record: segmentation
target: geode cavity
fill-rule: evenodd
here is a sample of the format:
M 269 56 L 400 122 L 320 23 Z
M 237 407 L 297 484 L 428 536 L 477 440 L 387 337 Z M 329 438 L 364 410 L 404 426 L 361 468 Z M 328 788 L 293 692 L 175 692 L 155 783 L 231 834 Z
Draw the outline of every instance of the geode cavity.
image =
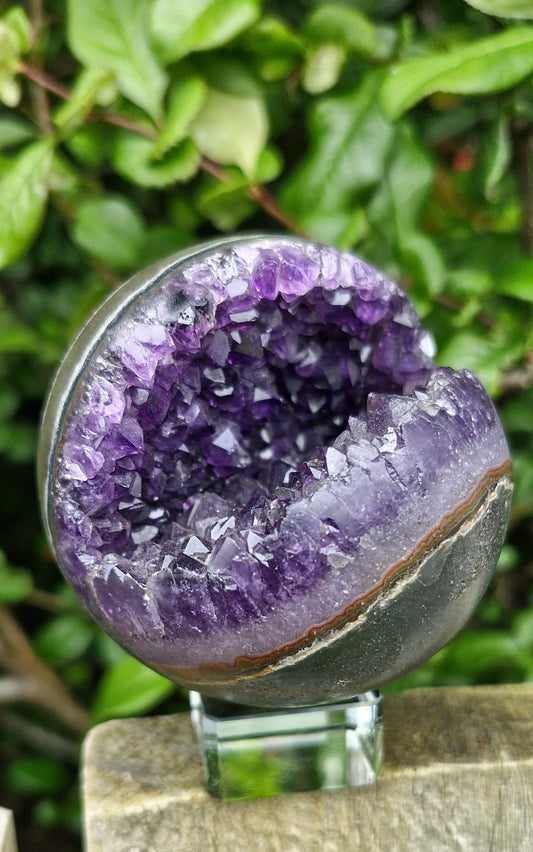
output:
M 433 367 L 431 341 L 405 294 L 376 270 L 347 253 L 290 238 L 263 237 L 224 241 L 182 253 L 128 281 L 103 305 L 77 338 L 57 375 L 44 417 L 40 457 L 43 507 L 50 539 L 65 575 L 98 623 L 132 654 L 170 678 L 208 694 L 260 705 L 307 704 L 346 698 L 388 682 L 428 658 L 454 634 L 470 615 L 491 577 L 504 536 L 511 494 L 509 451 L 495 408 L 472 373 Z

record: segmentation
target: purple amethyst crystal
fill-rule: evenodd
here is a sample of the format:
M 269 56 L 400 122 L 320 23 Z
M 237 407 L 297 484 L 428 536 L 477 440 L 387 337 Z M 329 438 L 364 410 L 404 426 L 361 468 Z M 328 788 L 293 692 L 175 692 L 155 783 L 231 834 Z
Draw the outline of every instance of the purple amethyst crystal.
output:
M 397 677 L 435 652 L 465 622 L 489 580 L 503 539 L 510 501 L 509 452 L 495 409 L 474 375 L 432 365 L 432 342 L 403 291 L 377 271 L 351 255 L 294 238 L 246 238 L 203 247 L 172 259 L 128 283 L 97 313 L 74 344 L 56 379 L 44 420 L 41 452 L 44 511 L 59 564 L 92 615 L 127 650 L 166 676 L 207 693 L 258 704 L 305 704 L 348 697 Z

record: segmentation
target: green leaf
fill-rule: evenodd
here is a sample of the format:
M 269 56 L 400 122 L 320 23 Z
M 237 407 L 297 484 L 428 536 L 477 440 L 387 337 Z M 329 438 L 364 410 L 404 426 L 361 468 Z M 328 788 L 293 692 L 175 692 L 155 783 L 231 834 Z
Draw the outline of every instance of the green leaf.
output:
M 392 242 L 397 242 L 404 236 L 411 233 L 417 224 L 431 188 L 433 180 L 433 164 L 426 150 L 420 145 L 412 128 L 408 124 L 400 125 L 397 133 L 383 169 L 383 179 L 369 207 L 369 218 L 376 228 L 385 233 Z
M 427 95 L 440 91 L 461 94 L 484 94 L 502 91 L 516 84 L 533 71 L 533 27 L 512 27 L 504 32 L 455 48 L 445 53 L 436 53 L 410 60 L 392 70 L 381 91 L 381 103 L 390 119 L 397 119 L 400 115 Z
M 254 175 L 261 152 L 265 146 L 268 138 L 268 118 L 264 102 L 260 95 L 241 96 L 210 88 L 204 103 L 190 127 L 190 135 L 203 155 L 223 165 L 238 165 L 250 179 Z
M 9 25 L 5 15 L 0 21 L 0 100 L 13 109 L 19 103 L 21 92 L 20 86 L 16 78 L 17 66 L 23 46 L 18 30 Z
M 11 423 L 0 423 L 0 452 L 2 453 L 13 462 L 21 464 L 26 464 L 34 461 L 37 445 L 37 440 L 36 429 L 34 425 L 22 424 L 13 422 Z
M 385 120 L 377 104 L 377 96 L 382 74 L 373 72 L 362 78 L 358 87 L 348 93 L 321 99 L 310 112 L 309 131 L 310 141 L 309 150 L 286 183 L 281 194 L 281 203 L 313 237 L 330 241 L 338 241 L 348 225 L 359 197 L 382 178 L 385 160 L 393 134 L 392 126 Z M 327 228 L 327 238 L 324 231 L 324 224 Z
M 145 245 L 142 256 L 144 265 L 146 266 L 172 254 L 195 243 L 196 241 L 195 235 L 189 232 L 179 230 L 171 224 L 159 224 L 153 226 L 147 231 Z
M 258 160 L 257 167 L 254 177 L 254 182 L 262 184 L 268 183 L 279 177 L 283 169 L 283 160 L 278 150 L 272 147 L 266 147 L 261 153 Z
M 11 6 L 4 15 L 2 20 L 16 35 L 18 40 L 19 50 L 23 55 L 30 50 L 32 33 L 32 25 L 24 9 L 20 6 Z
M 533 303 L 533 259 L 526 258 L 513 262 L 496 283 L 496 289 L 498 292 L 529 303 Z
M 506 118 L 502 116 L 483 134 L 481 146 L 480 157 L 484 194 L 490 201 L 494 196 L 494 189 L 508 171 L 512 157 L 512 148 L 509 124 Z
M 67 37 L 70 49 L 81 62 L 88 66 L 95 66 L 112 71 L 116 76 L 122 93 L 158 121 L 162 113 L 162 101 L 168 78 L 155 58 L 148 40 L 148 18 L 151 5 L 149 0 L 68 0 Z
M 69 780 L 66 770 L 60 763 L 49 758 L 33 756 L 29 758 L 22 758 L 12 762 L 7 767 L 7 784 L 13 791 L 24 794 L 38 796 L 56 794 L 64 790 Z
M 126 132 L 118 135 L 112 155 L 113 164 L 119 174 L 126 178 L 134 184 L 145 187 L 153 187 L 162 188 L 177 182 L 187 181 L 196 174 L 200 159 L 198 150 L 190 139 L 185 139 L 169 152 L 161 160 L 154 162 L 155 143 L 148 139 Z
M 241 171 L 237 169 L 226 169 L 225 174 L 225 181 L 220 181 L 208 178 L 201 184 L 195 195 L 195 205 L 199 212 L 213 223 L 218 230 L 225 231 L 235 230 L 245 219 L 253 213 L 255 206 L 248 193 L 248 181 Z
M 503 631 L 490 629 L 475 632 L 471 631 L 465 632 L 455 638 L 445 649 L 446 664 L 456 673 L 463 673 L 474 679 L 485 673 L 498 668 L 512 666 L 520 671 L 528 665 L 527 657 L 513 638 Z
M 533 510 L 533 458 L 531 452 L 519 450 L 515 449 L 513 453 L 513 469 L 514 491 L 513 497 L 514 511 L 520 518 L 529 515 Z
M 110 718 L 142 714 L 150 710 L 173 693 L 176 688 L 174 684 L 128 655 L 116 663 L 105 672 L 98 685 L 92 712 L 94 724 Z
M 86 200 L 79 206 L 71 231 L 73 241 L 84 251 L 119 272 L 128 272 L 140 262 L 141 252 L 145 242 L 145 224 L 136 207 L 127 199 L 118 195 L 108 195 L 103 198 Z
M 341 45 L 357 54 L 365 56 L 371 55 L 374 51 L 376 46 L 376 28 L 362 13 L 354 9 L 339 5 L 327 3 L 322 5 L 310 15 L 304 24 L 303 33 L 304 39 L 312 44 L 334 44 Z
M 406 273 L 412 275 L 417 283 L 423 283 L 425 291 L 424 296 L 438 294 L 442 290 L 445 277 L 445 268 L 442 256 L 434 241 L 424 234 L 413 232 L 401 237 L 399 244 L 402 266 Z M 421 294 L 415 290 L 411 295 L 414 300 Z
M 54 116 L 54 124 L 63 131 L 63 135 L 71 133 L 81 125 L 96 103 L 100 93 L 109 83 L 112 78 L 111 71 L 97 66 L 91 66 L 82 70 L 71 92 L 70 98 L 56 112 Z
M 499 389 L 502 370 L 507 366 L 501 350 L 495 346 L 495 341 L 485 332 L 464 329 L 448 337 L 445 344 L 438 351 L 438 363 L 457 369 L 467 368 L 474 372 L 487 389 L 490 394 L 495 394 Z M 506 345 L 506 356 L 512 355 L 510 343 Z
M 533 608 L 529 608 L 517 613 L 512 622 L 512 633 L 518 645 L 525 650 L 533 654 Z
M 9 605 L 17 603 L 25 599 L 31 591 L 33 587 L 33 580 L 30 572 L 26 570 L 11 567 L 8 563 L 4 553 L 0 549 L 0 603 Z
M 0 269 L 8 266 L 20 257 L 31 244 L 40 227 L 46 204 L 48 192 L 48 185 L 53 156 L 53 140 L 46 139 L 30 144 L 18 156 L 11 160 L 0 184 Z
M 528 389 L 518 396 L 512 396 L 500 410 L 500 415 L 507 433 L 529 434 L 533 433 L 533 423 L 531 417 L 531 412 L 533 409 L 533 389 Z
M 469 5 L 487 14 L 500 17 L 521 18 L 533 18 L 533 9 L 531 0 L 465 0 Z
M 198 76 L 191 76 L 177 82 L 171 90 L 169 97 L 169 104 L 161 132 L 157 139 L 153 153 L 153 158 L 158 159 L 185 137 L 190 123 L 197 114 L 205 100 L 207 93 L 207 86 L 204 80 Z
M 5 148 L 19 144 L 33 138 L 35 134 L 34 128 L 24 119 L 17 115 L 2 115 L 0 118 L 0 148 Z
M 332 88 L 337 82 L 346 58 L 346 50 L 342 45 L 334 43 L 323 43 L 310 52 L 306 58 L 302 76 L 302 86 L 309 94 L 320 94 Z
M 151 22 L 153 39 L 158 55 L 164 63 L 170 63 L 194 51 L 205 50 L 225 44 L 259 18 L 259 0 L 194 0 L 178 3 L 174 0 L 156 0 L 152 5 Z
M 49 662 L 56 665 L 70 662 L 77 659 L 85 653 L 92 641 L 94 633 L 93 625 L 82 615 L 67 613 L 56 617 L 46 623 L 37 633 L 34 638 L 33 643 L 35 649 L 39 655 Z
M 90 170 L 97 170 L 110 155 L 110 141 L 113 137 L 114 131 L 110 126 L 99 124 L 86 124 L 82 126 L 71 136 L 66 141 L 66 145 L 70 153 L 86 168 Z
M 243 34 L 239 42 L 250 57 L 258 74 L 266 81 L 274 81 L 286 77 L 298 64 L 301 60 L 303 55 L 303 47 L 300 39 L 292 32 L 284 21 L 271 17 L 263 17 L 252 27 Z

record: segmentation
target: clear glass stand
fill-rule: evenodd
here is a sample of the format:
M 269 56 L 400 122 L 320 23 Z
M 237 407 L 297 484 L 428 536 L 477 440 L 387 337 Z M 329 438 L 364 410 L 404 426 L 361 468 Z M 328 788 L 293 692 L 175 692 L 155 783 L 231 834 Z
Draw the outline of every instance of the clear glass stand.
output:
M 303 708 L 276 710 L 246 707 L 203 696 L 195 692 L 190 693 L 192 723 L 202 751 L 207 778 L 207 791 L 214 797 L 227 800 L 265 797 L 290 792 L 362 786 L 375 783 L 383 762 L 383 698 L 378 690 L 359 695 L 349 701 Z

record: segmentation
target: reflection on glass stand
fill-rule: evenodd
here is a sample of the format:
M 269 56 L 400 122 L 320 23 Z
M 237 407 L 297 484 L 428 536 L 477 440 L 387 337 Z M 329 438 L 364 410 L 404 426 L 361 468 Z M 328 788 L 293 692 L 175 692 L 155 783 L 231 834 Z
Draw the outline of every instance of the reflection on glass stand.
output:
M 219 799 L 234 799 L 257 798 L 291 792 L 361 786 L 376 782 L 383 760 L 383 698 L 377 690 L 356 696 L 349 701 L 317 706 L 293 709 L 268 710 L 247 707 L 203 696 L 196 692 L 190 693 L 192 723 L 202 751 L 207 777 L 207 791 Z

